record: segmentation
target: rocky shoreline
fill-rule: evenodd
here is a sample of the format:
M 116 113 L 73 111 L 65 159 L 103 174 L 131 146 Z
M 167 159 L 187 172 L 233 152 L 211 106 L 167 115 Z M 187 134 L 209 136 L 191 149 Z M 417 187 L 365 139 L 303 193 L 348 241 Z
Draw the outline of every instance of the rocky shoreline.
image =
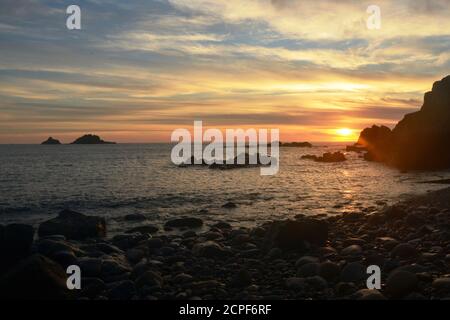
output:
M 116 236 L 109 240 L 104 239 L 106 221 L 97 217 L 88 217 L 65 209 L 59 217 L 40 224 L 38 240 L 31 226 L 17 224 L 0 227 L 0 248 L 3 256 L 1 262 L 0 295 L 1 299 L 70 299 L 93 300 L 227 299 L 250 300 L 272 299 L 357 300 L 401 299 L 414 300 L 450 299 L 450 189 L 444 189 L 397 204 L 382 211 L 370 214 L 355 212 L 333 217 L 320 216 L 310 217 L 298 215 L 295 220 L 269 222 L 255 228 L 233 228 L 225 222 L 217 223 L 207 231 L 199 233 L 197 228 L 204 224 L 199 218 L 177 219 L 167 222 L 166 228 L 179 228 L 180 234 L 172 234 L 147 225 Z M 82 273 L 81 290 L 68 291 L 66 268 L 70 265 L 79 265 Z M 368 290 L 366 285 L 368 265 L 377 265 L 381 268 L 382 290 Z M 139 215 L 131 215 L 126 219 L 139 221 Z

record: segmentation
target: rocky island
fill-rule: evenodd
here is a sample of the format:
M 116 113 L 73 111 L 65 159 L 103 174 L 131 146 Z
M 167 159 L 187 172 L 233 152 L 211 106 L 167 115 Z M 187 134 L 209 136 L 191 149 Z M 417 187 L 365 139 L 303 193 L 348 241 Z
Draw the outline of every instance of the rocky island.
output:
M 70 144 L 115 144 L 115 142 L 110 142 L 102 140 L 99 136 L 90 134 L 87 134 L 80 137 Z
M 45 141 L 40 144 L 43 145 L 59 145 L 62 143 L 58 140 L 53 138 L 54 137 L 50 137 Z

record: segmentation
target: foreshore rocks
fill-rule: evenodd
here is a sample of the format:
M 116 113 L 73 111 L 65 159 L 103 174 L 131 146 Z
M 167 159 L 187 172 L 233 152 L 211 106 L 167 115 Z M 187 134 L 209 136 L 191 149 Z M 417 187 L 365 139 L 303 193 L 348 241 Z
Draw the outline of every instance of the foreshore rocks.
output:
M 280 143 L 280 147 L 300 148 L 311 148 L 314 146 L 311 143 L 307 142 L 287 142 L 285 143 Z
M 203 225 L 203 221 L 201 219 L 197 218 L 185 217 L 187 218 L 180 218 L 171 220 L 167 222 L 166 221 L 165 227 L 168 228 L 184 228 L 182 227 L 191 228 L 198 228 L 202 226 Z
M 328 238 L 328 225 L 326 222 L 313 219 L 305 219 L 298 221 L 284 221 L 273 223 L 266 234 L 266 239 L 267 245 L 271 248 L 276 247 L 282 249 L 290 249 L 302 251 L 305 251 L 309 244 L 324 245 Z
M 56 218 L 46 221 L 39 226 L 38 233 L 40 237 L 52 235 L 62 235 L 69 239 L 80 240 L 88 238 L 103 237 L 106 235 L 106 221 L 102 218 L 93 216 L 89 216 L 69 210 L 62 210 Z
M 309 155 L 305 155 L 301 157 L 301 159 L 312 160 L 316 162 L 331 163 L 335 163 L 344 162 L 347 160 L 345 156 L 342 152 L 337 152 L 331 153 L 327 152 L 329 153 L 324 153 L 323 156 Z
M 386 163 L 404 170 L 434 170 L 450 168 L 450 150 L 448 147 L 448 141 L 450 141 L 450 75 L 439 81 L 435 82 L 431 91 L 425 94 L 423 106 L 419 111 L 406 115 L 396 126 L 392 131 L 388 128 L 383 126 L 375 126 L 365 129 L 361 134 L 358 143 L 359 146 L 366 148 L 368 152 L 365 156 L 366 160 Z
M 23 260 L 5 273 L 0 278 L 0 299 L 16 299 L 25 300 L 29 299 L 36 300 L 64 300 L 73 296 L 67 288 L 66 283 L 67 275 L 61 266 L 57 263 L 39 254 L 35 254 Z
M 21 224 L 11 224 L 6 226 L 0 225 L 0 253 L 2 257 L 0 261 L 0 272 L 5 270 L 12 265 L 21 259 L 29 255 L 31 251 L 32 246 L 34 237 L 34 229 L 32 226 Z
M 18 251 L 25 255 L 4 269 L 0 278 L 0 292 L 13 298 L 106 300 L 227 299 L 237 300 L 254 299 L 374 300 L 395 299 L 450 299 L 450 280 L 449 275 L 450 253 L 450 212 L 448 208 L 450 188 L 407 201 L 385 210 L 371 214 L 351 213 L 328 217 L 306 217 L 300 214 L 291 220 L 267 222 L 253 228 L 234 228 L 226 222 L 202 223 L 200 229 L 188 230 L 192 226 L 200 226 L 196 218 L 173 220 L 168 224 L 176 227 L 177 231 L 154 230 L 153 234 L 137 232 L 117 235 L 110 239 L 83 236 L 76 239 L 56 234 L 46 236 L 40 235 L 39 239 L 30 241 L 31 226 L 0 226 L 1 239 L 5 239 L 5 229 L 16 230 L 25 237 L 8 237 Z M 82 289 L 70 291 L 64 286 L 68 275 L 64 272 L 69 264 L 81 267 Z M 381 273 L 381 290 L 367 290 L 368 266 L 379 266 Z M 422 224 L 418 227 L 406 222 L 415 216 L 422 216 Z M 4 257 L 7 251 L 3 245 L 1 253 Z M 91 222 L 82 218 L 88 228 Z M 80 219 L 76 224 L 81 227 Z

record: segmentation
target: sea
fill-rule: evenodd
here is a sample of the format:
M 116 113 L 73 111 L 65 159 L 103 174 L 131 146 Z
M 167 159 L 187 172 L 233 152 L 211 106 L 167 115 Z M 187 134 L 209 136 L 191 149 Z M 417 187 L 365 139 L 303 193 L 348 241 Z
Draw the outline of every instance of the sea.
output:
M 207 226 L 222 220 L 236 226 L 250 227 L 267 221 L 291 218 L 299 214 L 310 215 L 333 215 L 349 212 L 372 212 L 412 196 L 443 188 L 443 185 L 423 183 L 423 182 L 450 178 L 450 171 L 426 172 L 402 172 L 379 163 L 365 162 L 358 153 L 346 152 L 347 161 L 340 163 L 321 163 L 300 159 L 303 154 L 321 155 L 325 152 L 345 151 L 345 144 L 333 143 L 321 143 L 311 148 L 280 148 L 279 173 L 273 176 L 261 176 L 259 168 L 242 168 L 230 170 L 212 170 L 205 167 L 179 167 L 170 162 L 171 144 L 66 145 L 0 145 L 0 223 L 26 223 L 36 225 L 55 216 L 63 209 L 69 209 L 92 215 L 106 217 L 110 234 L 120 233 L 136 224 L 151 224 L 162 227 L 166 221 L 180 217 L 197 217 L 202 219 Z M 135 213 L 146 215 L 147 222 L 128 222 L 123 217 Z M 238 207 L 231 210 L 222 206 L 230 201 Z

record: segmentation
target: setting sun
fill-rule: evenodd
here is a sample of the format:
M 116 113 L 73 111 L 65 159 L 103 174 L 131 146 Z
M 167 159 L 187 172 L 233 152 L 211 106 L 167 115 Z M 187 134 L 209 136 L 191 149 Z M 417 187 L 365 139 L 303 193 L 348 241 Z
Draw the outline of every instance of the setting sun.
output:
M 353 130 L 348 128 L 340 128 L 342 129 L 338 129 L 337 132 L 338 135 L 346 137 L 351 136 L 353 134 Z

